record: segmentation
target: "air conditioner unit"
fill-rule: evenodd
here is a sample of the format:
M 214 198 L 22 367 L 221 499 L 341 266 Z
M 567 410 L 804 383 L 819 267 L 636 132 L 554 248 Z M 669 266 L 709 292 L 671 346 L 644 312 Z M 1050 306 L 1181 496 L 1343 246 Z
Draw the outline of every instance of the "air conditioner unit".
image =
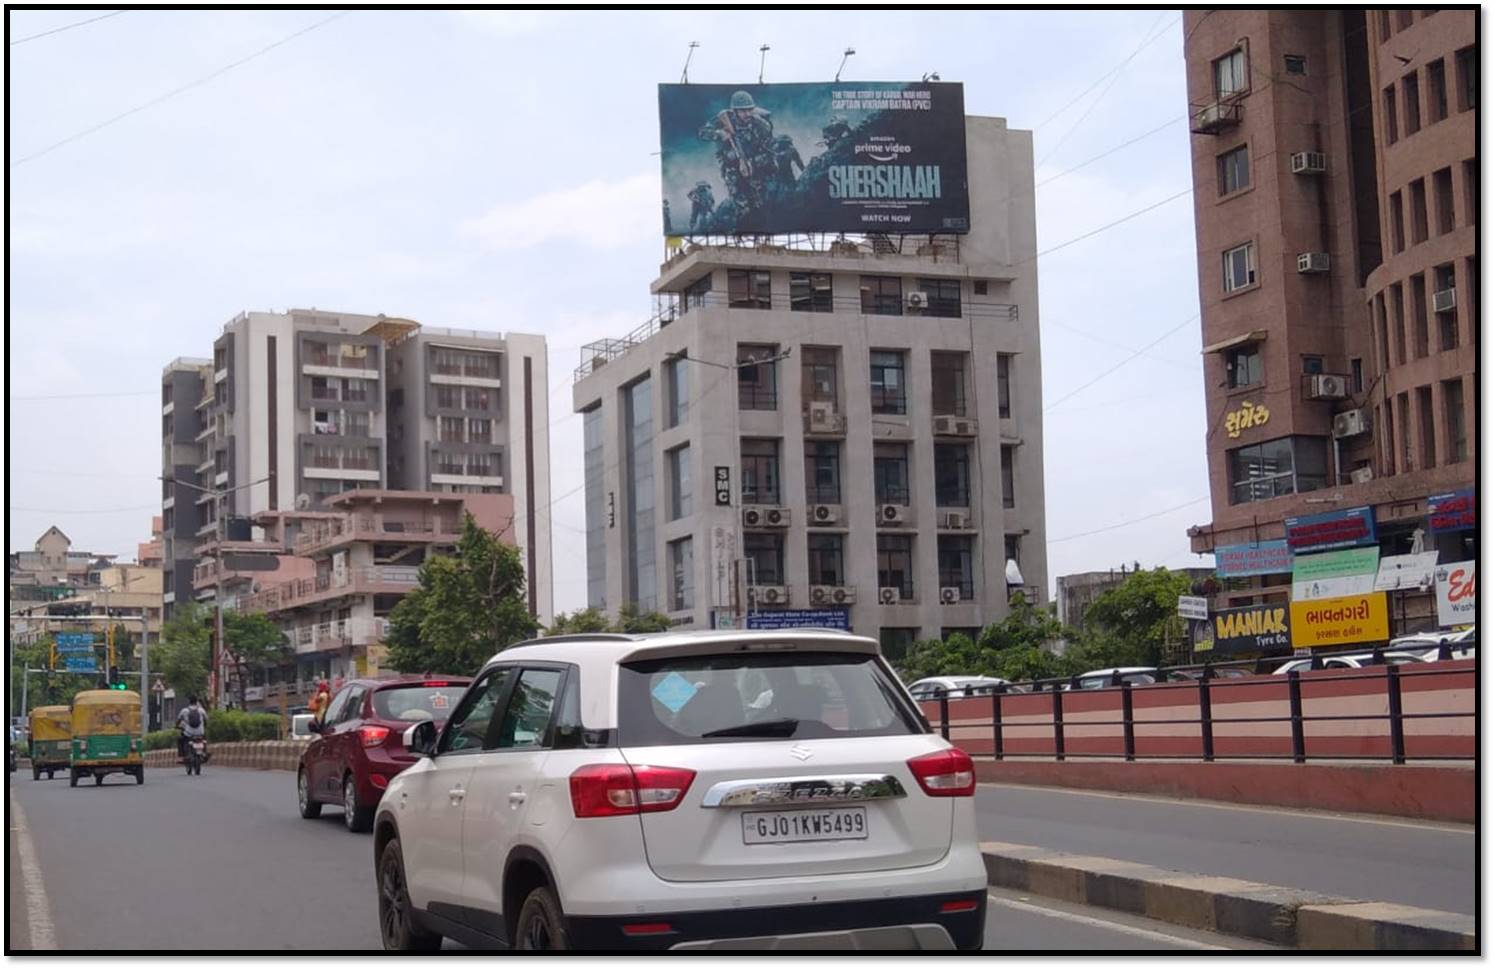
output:
M 959 603 L 961 596 L 959 587 L 941 587 L 940 592 L 940 600 L 941 604 L 950 604 Z
M 1308 395 L 1310 399 L 1321 400 L 1339 400 L 1346 399 L 1349 395 L 1349 378 L 1343 375 L 1329 374 L 1316 374 L 1311 377 Z
M 832 599 L 835 604 L 854 604 L 856 601 L 856 588 L 847 586 L 833 587 Z
M 910 308 L 925 308 L 928 304 L 928 298 L 927 293 L 920 291 L 914 291 L 906 294 L 906 305 Z
M 771 506 L 765 509 L 764 519 L 767 526 L 775 528 L 787 528 L 790 523 L 790 509 L 785 507 Z
M 1373 480 L 1374 476 L 1373 468 L 1369 466 L 1353 469 L 1349 475 L 1350 481 L 1355 484 L 1362 484 Z
M 1362 409 L 1354 409 L 1334 415 L 1332 427 L 1333 438 L 1339 439 L 1351 437 L 1366 433 L 1370 430 L 1370 421 L 1368 412 Z
M 977 432 L 978 425 L 976 420 L 972 419 L 960 419 L 954 422 L 954 434 L 957 436 L 974 436 Z
M 826 504 L 816 504 L 809 507 L 810 523 L 816 525 L 827 525 L 836 523 L 839 518 L 840 509 L 838 505 Z
M 880 604 L 887 605 L 895 604 L 899 603 L 901 598 L 899 587 L 879 587 L 878 600 Z
M 1193 115 L 1191 130 L 1197 133 L 1207 133 L 1211 134 L 1240 122 L 1241 106 L 1238 102 L 1215 102 L 1204 106 Z
M 1298 255 L 1297 264 L 1297 271 L 1302 274 L 1317 273 L 1325 273 L 1329 271 L 1330 258 L 1328 253 L 1322 252 L 1306 252 Z
M 810 404 L 808 415 L 808 430 L 812 433 L 836 433 L 840 431 L 842 426 L 840 418 L 833 404 L 825 403 Z
M 1435 291 L 1432 298 L 1434 312 L 1446 312 L 1453 311 L 1456 307 L 1456 295 L 1455 288 L 1451 288 Z
M 937 435 L 952 435 L 956 418 L 949 416 L 936 416 L 934 419 L 934 433 Z
M 948 415 L 934 417 L 934 434 L 941 436 L 975 436 L 978 424 L 974 419 Z
M 945 512 L 940 514 L 939 525 L 940 528 L 961 530 L 969 528 L 969 516 L 963 512 Z
M 810 587 L 810 600 L 813 605 L 827 605 L 833 602 L 833 594 L 836 587 L 821 585 L 815 585 Z
M 750 586 L 749 591 L 749 597 L 753 602 L 768 605 L 774 605 L 787 604 L 789 600 L 788 588 L 784 586 Z
M 742 522 L 745 527 L 762 527 L 764 520 L 764 513 L 765 509 L 760 507 L 748 507 L 743 509 L 742 514 Z
M 891 504 L 885 504 L 879 507 L 878 519 L 881 524 L 894 524 L 904 522 L 906 517 L 906 506 Z
M 1321 152 L 1308 151 L 1295 153 L 1290 156 L 1290 169 L 1293 174 L 1323 174 L 1326 170 L 1326 155 Z

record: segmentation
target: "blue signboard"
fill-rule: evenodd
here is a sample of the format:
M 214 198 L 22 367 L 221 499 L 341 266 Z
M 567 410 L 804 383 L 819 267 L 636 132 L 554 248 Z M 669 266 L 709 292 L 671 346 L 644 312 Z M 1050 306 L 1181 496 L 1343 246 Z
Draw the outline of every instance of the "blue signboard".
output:
M 1472 529 L 1476 527 L 1476 501 L 1474 490 L 1470 488 L 1444 494 L 1435 495 L 1428 498 L 1428 531 L 1433 534 Z
M 1216 574 L 1222 577 L 1247 576 L 1291 572 L 1293 567 L 1291 553 L 1284 539 L 1216 547 L 1214 551 L 1216 562 Z
M 1373 507 L 1364 506 L 1315 515 L 1287 517 L 1284 521 L 1287 543 L 1294 555 L 1367 545 L 1377 544 Z
M 93 655 L 68 655 L 64 657 L 65 669 L 69 672 L 79 672 L 92 673 L 99 672 L 97 665 L 97 658 Z
M 95 636 L 92 632 L 76 633 L 59 632 L 55 636 L 55 644 L 58 651 L 63 653 L 76 652 L 91 652 L 94 647 Z
M 825 609 L 760 611 L 750 613 L 747 617 L 747 629 L 776 630 L 811 627 L 828 628 L 849 631 L 849 610 L 844 608 Z

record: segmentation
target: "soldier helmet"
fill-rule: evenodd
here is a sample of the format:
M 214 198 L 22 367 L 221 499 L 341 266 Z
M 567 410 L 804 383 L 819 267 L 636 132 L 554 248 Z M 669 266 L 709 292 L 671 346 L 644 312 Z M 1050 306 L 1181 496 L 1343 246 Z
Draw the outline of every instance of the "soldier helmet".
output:
M 775 138 L 775 143 L 781 146 L 792 146 L 792 138 L 788 135 L 780 135 Z
M 737 91 L 731 97 L 730 102 L 730 106 L 732 110 L 751 109 L 755 107 L 755 103 L 751 95 L 745 91 Z
M 696 189 L 709 188 L 709 183 L 705 180 L 701 180 L 696 183 Z

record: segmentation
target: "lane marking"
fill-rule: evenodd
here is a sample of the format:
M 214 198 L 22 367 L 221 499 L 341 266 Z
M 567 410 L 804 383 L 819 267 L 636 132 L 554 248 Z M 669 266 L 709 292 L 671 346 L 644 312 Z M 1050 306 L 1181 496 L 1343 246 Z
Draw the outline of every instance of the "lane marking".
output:
M 1075 922 L 1103 929 L 1116 931 L 1153 941 L 1180 944 L 1199 949 L 1232 951 L 1230 947 L 1197 941 L 1190 939 L 1088 916 L 997 897 L 988 893 L 988 897 L 992 902 L 1022 911 Z
M 51 950 L 57 948 L 53 926 L 40 867 L 34 845 L 30 837 L 24 814 L 13 792 L 10 796 L 10 803 L 27 909 L 28 931 L 32 950 Z
M 1475 832 L 1474 826 L 1432 821 L 1422 822 L 1376 818 L 1360 815 L 1318 811 L 1310 811 L 1268 806 L 1226 804 L 1201 799 L 1169 798 L 1127 793 L 1084 790 L 1057 787 L 981 782 L 978 786 L 982 788 L 997 788 L 1148 802 L 1175 806 L 1208 808 L 1217 810 L 1238 811 L 1283 815 L 1309 820 L 1370 824 L 1471 835 Z

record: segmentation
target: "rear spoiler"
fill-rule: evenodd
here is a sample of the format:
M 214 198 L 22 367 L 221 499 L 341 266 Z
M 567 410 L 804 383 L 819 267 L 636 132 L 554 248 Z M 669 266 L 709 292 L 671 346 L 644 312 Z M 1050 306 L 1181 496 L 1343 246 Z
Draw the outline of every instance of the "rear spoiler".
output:
M 651 643 L 646 640 L 638 641 L 636 647 L 619 658 L 619 663 L 675 656 L 713 655 L 751 653 L 807 652 L 839 652 L 879 656 L 881 651 L 877 640 L 836 630 L 800 629 L 771 634 L 760 631 L 737 633 L 723 631 L 719 634 L 666 643 Z

